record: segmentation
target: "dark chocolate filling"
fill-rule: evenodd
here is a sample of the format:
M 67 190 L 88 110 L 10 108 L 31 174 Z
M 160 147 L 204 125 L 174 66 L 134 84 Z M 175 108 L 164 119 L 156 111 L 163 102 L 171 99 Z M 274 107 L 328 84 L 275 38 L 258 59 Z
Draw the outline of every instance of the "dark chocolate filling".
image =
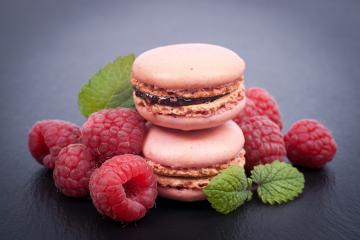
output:
M 136 88 L 134 88 L 135 94 L 137 97 L 141 98 L 146 101 L 147 104 L 151 105 L 156 104 L 174 107 L 193 105 L 206 103 L 215 101 L 216 100 L 228 94 L 207 97 L 191 98 L 182 97 L 174 96 L 158 96 L 145 92 L 140 91 Z

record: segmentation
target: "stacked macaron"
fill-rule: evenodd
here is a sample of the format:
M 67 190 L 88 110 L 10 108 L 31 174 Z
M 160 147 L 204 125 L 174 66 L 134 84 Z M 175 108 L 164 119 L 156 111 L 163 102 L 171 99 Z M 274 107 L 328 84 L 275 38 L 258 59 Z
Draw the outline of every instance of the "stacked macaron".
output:
M 143 154 L 157 176 L 159 195 L 167 198 L 184 201 L 193 201 L 206 199 L 201 189 L 206 187 L 211 179 L 224 169 L 233 164 L 245 165 L 245 153 L 243 149 L 244 139 L 241 129 L 231 119 L 238 115 L 245 103 L 244 79 L 243 74 L 245 66 L 244 62 L 237 54 L 230 50 L 219 46 L 207 44 L 178 44 L 156 48 L 145 52 L 136 58 L 132 70 L 132 83 L 134 91 L 133 95 L 136 108 L 141 115 L 150 122 L 148 126 L 148 133 L 144 143 Z

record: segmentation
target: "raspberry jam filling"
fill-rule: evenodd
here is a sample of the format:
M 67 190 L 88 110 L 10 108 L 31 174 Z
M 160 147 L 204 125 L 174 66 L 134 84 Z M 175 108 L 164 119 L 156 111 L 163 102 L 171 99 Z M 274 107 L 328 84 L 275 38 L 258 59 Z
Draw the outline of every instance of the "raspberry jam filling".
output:
M 141 98 L 146 101 L 147 104 L 152 105 L 156 104 L 174 107 L 201 104 L 205 103 L 212 102 L 228 94 L 228 93 L 220 95 L 207 97 L 193 98 L 180 97 L 172 96 L 158 96 L 145 92 L 140 91 L 136 88 L 134 88 L 135 94 L 137 97 Z

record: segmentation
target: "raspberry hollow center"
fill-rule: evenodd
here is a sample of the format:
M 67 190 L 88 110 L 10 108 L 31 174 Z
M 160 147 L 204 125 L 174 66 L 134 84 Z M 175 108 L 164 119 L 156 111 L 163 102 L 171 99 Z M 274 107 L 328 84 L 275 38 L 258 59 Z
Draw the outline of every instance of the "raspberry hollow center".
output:
M 137 193 L 136 189 L 137 187 L 137 179 L 135 179 L 139 177 L 134 177 L 127 182 L 123 184 L 124 191 L 126 195 L 126 197 L 130 199 L 134 199 L 136 197 Z

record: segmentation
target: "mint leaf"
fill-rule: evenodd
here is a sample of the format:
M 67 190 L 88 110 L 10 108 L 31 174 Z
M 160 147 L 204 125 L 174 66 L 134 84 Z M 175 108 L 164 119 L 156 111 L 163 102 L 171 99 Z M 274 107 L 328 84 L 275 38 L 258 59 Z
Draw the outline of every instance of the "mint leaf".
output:
M 123 57 L 118 57 L 114 62 L 107 65 L 90 78 L 89 82 L 81 87 L 78 97 L 78 103 L 79 111 L 86 117 L 95 112 L 105 108 L 126 107 L 133 107 L 132 92 L 132 88 L 130 80 L 131 72 L 131 68 L 135 57 L 132 53 Z
M 305 179 L 303 174 L 290 164 L 277 161 L 275 161 L 270 164 L 260 165 L 256 166 L 251 172 L 251 178 L 254 183 L 258 184 L 257 191 L 258 194 L 263 203 L 267 203 L 272 205 L 276 203 L 279 204 L 287 202 L 294 199 L 296 197 L 303 191 Z
M 208 186 L 203 189 L 203 191 L 211 205 L 215 210 L 223 214 L 226 214 L 234 210 L 244 203 L 246 200 L 250 200 L 252 196 L 252 192 L 248 189 L 251 184 L 251 180 L 246 177 L 244 169 L 237 165 L 232 165 L 213 178 L 209 183 Z

